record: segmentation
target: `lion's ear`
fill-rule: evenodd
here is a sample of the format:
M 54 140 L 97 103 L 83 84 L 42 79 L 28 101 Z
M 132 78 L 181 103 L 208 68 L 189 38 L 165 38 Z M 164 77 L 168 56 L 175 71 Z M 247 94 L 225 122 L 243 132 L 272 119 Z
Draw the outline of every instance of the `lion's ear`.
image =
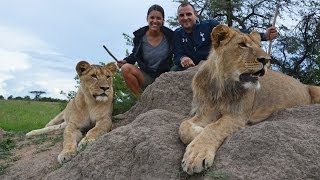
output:
M 253 40 L 254 41 L 258 44 L 262 43 L 261 42 L 261 38 L 260 34 L 256 31 L 252 31 L 249 35 Z
M 106 68 L 112 72 L 112 74 L 116 74 L 115 73 L 117 70 L 117 65 L 116 67 L 115 63 L 107 63 L 109 64 L 105 65 L 105 69 Z
M 78 75 L 80 76 L 91 66 L 88 62 L 84 61 L 80 61 L 76 66 L 76 70 Z
M 233 32 L 228 26 L 224 25 L 219 25 L 212 29 L 211 36 L 212 44 L 215 49 L 217 48 L 224 43 L 227 43 L 231 38 L 233 34 Z

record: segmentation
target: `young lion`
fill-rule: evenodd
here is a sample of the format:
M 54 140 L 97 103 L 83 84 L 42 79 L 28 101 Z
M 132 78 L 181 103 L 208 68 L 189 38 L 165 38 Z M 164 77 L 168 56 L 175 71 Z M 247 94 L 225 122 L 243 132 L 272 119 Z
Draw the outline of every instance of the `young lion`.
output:
M 260 37 L 258 33 L 245 34 L 237 30 L 229 28 L 223 25 L 219 25 L 211 32 L 212 44 L 212 49 L 207 61 L 202 64 L 194 77 L 192 82 L 193 96 L 193 117 L 184 121 L 180 126 L 179 132 L 180 138 L 187 146 L 182 162 L 183 170 L 190 174 L 201 171 L 206 168 L 212 166 L 215 155 L 217 150 L 226 137 L 234 133 L 243 128 L 248 124 L 252 124 L 260 122 L 264 120 L 274 112 L 284 108 L 300 105 L 306 105 L 320 102 L 320 87 L 305 85 L 301 83 L 297 80 L 284 74 L 270 70 L 266 71 L 266 63 L 271 59 L 260 46 Z
M 113 76 L 117 69 L 116 65 L 113 62 L 103 66 L 97 65 L 91 65 L 85 61 L 80 61 L 76 66 L 76 70 L 80 80 L 80 87 L 74 99 L 69 102 L 64 110 L 48 123 L 45 128 L 31 131 L 25 135 L 28 137 L 53 131 L 59 129 L 64 129 L 64 136 L 63 149 L 58 158 L 59 163 L 61 164 L 68 161 L 75 156 L 78 150 L 82 149 L 86 144 L 91 143 L 105 133 L 110 132 L 112 125 L 112 121 L 111 119 L 113 106 Z M 87 132 L 84 137 L 84 132 Z

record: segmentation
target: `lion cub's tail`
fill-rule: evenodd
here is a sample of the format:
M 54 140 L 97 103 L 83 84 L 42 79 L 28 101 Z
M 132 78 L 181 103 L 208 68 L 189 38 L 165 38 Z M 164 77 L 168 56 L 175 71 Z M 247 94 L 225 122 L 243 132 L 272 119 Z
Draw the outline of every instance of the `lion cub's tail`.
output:
M 64 110 L 61 112 L 54 118 L 43 128 L 41 129 L 33 130 L 27 133 L 26 136 L 29 137 L 36 135 L 38 135 L 42 134 L 47 133 L 61 129 L 64 129 L 66 127 L 66 123 L 64 119 Z
M 66 126 L 66 122 L 63 122 L 63 123 L 56 125 L 54 125 L 42 128 L 42 129 L 33 130 L 27 133 L 26 136 L 27 137 L 29 137 L 42 134 L 47 133 L 61 129 L 64 129 Z
M 308 86 L 310 97 L 311 95 L 311 103 L 315 104 L 316 103 L 320 103 L 320 87 L 318 86 L 310 86 L 312 85 Z

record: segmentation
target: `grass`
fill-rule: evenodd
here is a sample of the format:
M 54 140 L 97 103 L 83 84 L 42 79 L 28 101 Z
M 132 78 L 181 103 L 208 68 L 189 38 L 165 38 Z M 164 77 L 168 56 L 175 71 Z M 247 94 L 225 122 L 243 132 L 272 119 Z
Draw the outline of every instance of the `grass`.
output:
M 10 151 L 16 146 L 14 141 L 10 138 L 4 138 L 6 139 L 1 139 L 0 142 L 0 159 L 4 159 L 12 154 L 11 153 Z
M 5 138 L 0 140 L 0 160 L 1 160 L 5 163 L 0 163 L 0 175 L 4 174 L 6 169 L 7 168 L 9 167 L 9 163 L 6 162 L 6 158 L 7 159 L 12 155 L 11 150 L 15 148 L 16 146 L 15 141 L 10 138 Z
M 61 103 L 53 102 L 42 102 L 34 101 L 6 100 L 0 100 L 0 127 L 6 131 L 19 132 L 26 132 L 43 127 L 53 118 L 61 111 Z

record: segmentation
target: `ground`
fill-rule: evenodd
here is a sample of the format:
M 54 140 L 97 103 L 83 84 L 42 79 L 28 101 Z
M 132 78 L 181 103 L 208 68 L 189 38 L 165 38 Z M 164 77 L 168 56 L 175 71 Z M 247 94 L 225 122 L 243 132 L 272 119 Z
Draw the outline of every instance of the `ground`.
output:
M 38 174 L 40 174 L 44 176 L 48 173 L 60 167 L 60 165 L 57 161 L 57 157 L 62 148 L 62 131 L 56 132 L 50 134 L 37 136 L 30 138 L 26 138 L 24 134 L 15 133 L 11 133 L 0 130 L 0 138 L 1 142 L 0 147 L 0 177 L 3 176 L 2 178 L 7 179 L 16 178 L 20 179 L 20 175 L 26 177 L 32 178 Z

